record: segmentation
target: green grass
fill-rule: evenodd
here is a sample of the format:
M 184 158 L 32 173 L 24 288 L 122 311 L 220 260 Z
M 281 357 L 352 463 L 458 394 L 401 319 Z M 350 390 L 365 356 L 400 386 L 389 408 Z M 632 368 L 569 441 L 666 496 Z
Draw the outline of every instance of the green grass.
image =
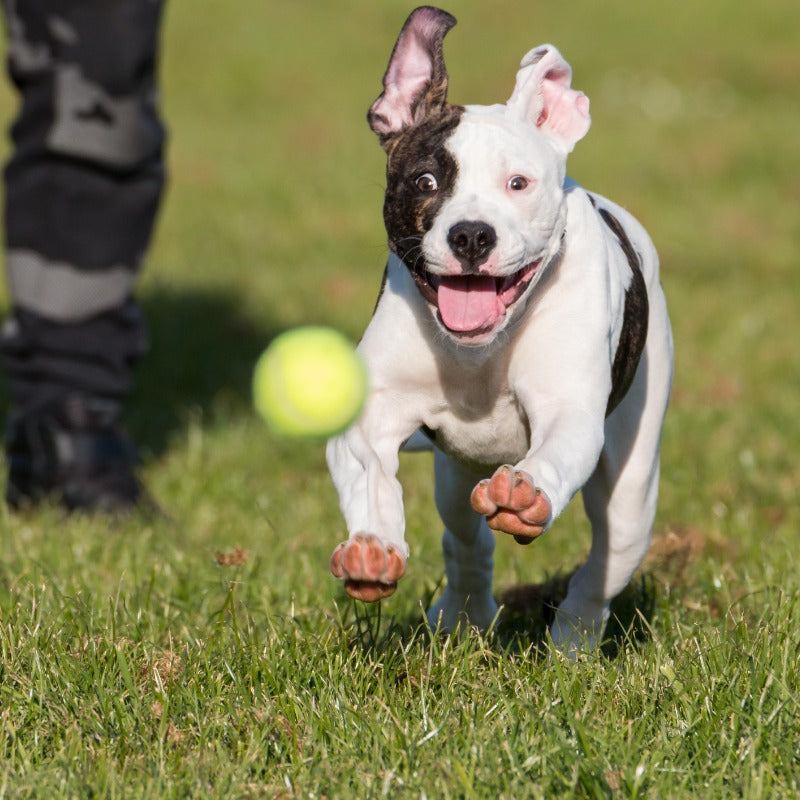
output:
M 164 104 L 171 131 L 171 184 L 139 294 L 151 327 L 152 352 L 140 367 L 127 418 L 146 455 L 144 475 L 169 520 L 66 519 L 54 508 L 20 518 L 0 511 L 0 797 L 629 797 L 792 798 L 800 794 L 800 571 L 799 278 L 800 104 L 798 97 L 800 6 L 793 0 L 691 4 L 456 2 L 449 7 L 461 20 L 446 45 L 454 102 L 492 102 L 508 96 L 519 57 L 536 43 L 554 41 L 574 67 L 574 83 L 592 97 L 593 128 L 571 158 L 575 178 L 625 204 L 643 220 L 659 247 L 676 338 L 676 383 L 664 436 L 662 487 L 654 551 L 618 605 L 612 641 L 600 652 L 567 664 L 546 645 L 546 607 L 588 548 L 588 528 L 578 503 L 531 549 L 498 542 L 497 587 L 510 608 L 490 638 L 430 639 L 421 627 L 423 605 L 441 588 L 442 567 L 427 455 L 401 459 L 412 558 L 400 591 L 379 608 L 352 604 L 327 572 L 327 558 L 345 532 L 320 446 L 275 440 L 251 414 L 248 383 L 253 360 L 274 333 L 301 322 L 325 322 L 357 337 L 369 319 L 386 252 L 381 222 L 382 154 L 363 120 L 408 5 L 404 3 L 172 0 L 164 33 Z M 0 102 L 9 120 L 14 102 L 6 90 Z

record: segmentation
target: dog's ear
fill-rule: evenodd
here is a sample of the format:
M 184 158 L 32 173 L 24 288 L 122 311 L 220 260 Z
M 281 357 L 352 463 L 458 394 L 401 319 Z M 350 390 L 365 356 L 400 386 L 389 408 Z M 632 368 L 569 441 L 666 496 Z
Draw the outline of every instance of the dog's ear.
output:
M 577 142 L 588 132 L 591 122 L 589 112 L 589 99 L 585 94 L 570 88 L 572 72 L 570 66 L 553 45 L 545 44 L 531 50 L 523 57 L 516 79 L 515 88 L 506 105 L 516 114 L 533 123 L 567 153 L 571 152 Z
M 440 113 L 445 106 L 448 78 L 443 56 L 443 38 L 456 23 L 455 18 L 446 12 L 430 6 L 416 8 L 409 16 L 400 33 L 392 53 L 383 81 L 384 91 L 371 106 L 367 116 L 370 126 L 385 146 L 394 135 L 434 114 Z

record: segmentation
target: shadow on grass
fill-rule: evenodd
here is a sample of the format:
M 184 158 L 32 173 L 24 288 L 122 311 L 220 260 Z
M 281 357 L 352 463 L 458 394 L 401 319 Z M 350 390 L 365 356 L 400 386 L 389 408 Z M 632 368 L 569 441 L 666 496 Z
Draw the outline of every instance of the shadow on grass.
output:
M 505 589 L 497 599 L 501 609 L 497 622 L 487 639 L 494 650 L 510 654 L 546 652 L 547 646 L 547 632 L 558 606 L 565 596 L 572 573 L 565 573 L 538 584 L 521 584 Z M 343 621 L 347 630 L 350 646 L 359 648 L 378 658 L 384 658 L 396 650 L 405 650 L 414 643 L 429 644 L 432 633 L 426 622 L 420 622 L 420 614 L 410 614 L 402 617 L 383 619 L 380 603 L 372 606 L 352 601 Z M 650 573 L 642 573 L 611 603 L 611 615 L 607 624 L 601 651 L 606 658 L 613 659 L 628 647 L 637 647 L 650 638 L 650 624 L 656 607 L 656 581 Z M 426 608 L 433 599 L 429 596 L 423 604 Z
M 235 292 L 199 291 L 182 287 L 174 289 L 156 286 L 138 298 L 147 322 L 150 348 L 133 372 L 133 391 L 125 403 L 125 425 L 144 455 L 158 455 L 166 449 L 171 431 L 185 423 L 186 415 L 197 409 L 208 411 L 218 398 L 224 398 L 227 408 L 233 413 L 251 413 L 250 380 L 255 360 L 270 341 L 287 326 L 266 308 L 261 324 L 255 325 L 242 315 L 240 296 Z M 0 369 L 0 419 L 6 419 L 9 408 L 9 383 L 5 372 Z
M 133 391 L 126 404 L 126 424 L 134 438 L 146 454 L 158 455 L 167 447 L 171 432 L 183 424 L 193 410 L 209 411 L 221 398 L 230 414 L 250 413 L 250 382 L 253 365 L 259 353 L 283 329 L 267 310 L 262 323 L 256 325 L 241 314 L 239 295 L 233 291 L 227 293 L 155 287 L 140 299 L 149 329 L 150 350 L 136 368 Z
M 497 625 L 496 636 L 508 646 L 516 645 L 525 649 L 528 645 L 538 646 L 545 642 L 547 631 L 554 618 L 556 609 L 566 596 L 569 581 L 573 572 L 555 576 L 540 584 L 521 584 L 506 589 L 498 599 L 502 609 Z M 628 644 L 635 646 L 649 639 L 649 631 L 656 604 L 656 582 L 649 573 L 643 573 L 631 582 L 611 603 L 610 617 L 605 630 L 601 648 L 604 655 L 613 659 Z

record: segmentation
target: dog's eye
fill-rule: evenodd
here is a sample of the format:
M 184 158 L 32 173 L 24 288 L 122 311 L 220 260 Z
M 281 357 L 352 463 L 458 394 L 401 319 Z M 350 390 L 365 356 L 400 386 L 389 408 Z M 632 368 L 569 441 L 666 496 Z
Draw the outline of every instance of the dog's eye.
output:
M 418 190 L 424 194 L 432 194 L 438 190 L 438 183 L 434 175 L 430 173 L 425 173 L 416 178 L 415 183 Z
M 512 191 L 521 191 L 527 188 L 529 184 L 528 180 L 524 177 L 520 175 L 513 175 L 509 180 L 507 184 L 508 189 Z

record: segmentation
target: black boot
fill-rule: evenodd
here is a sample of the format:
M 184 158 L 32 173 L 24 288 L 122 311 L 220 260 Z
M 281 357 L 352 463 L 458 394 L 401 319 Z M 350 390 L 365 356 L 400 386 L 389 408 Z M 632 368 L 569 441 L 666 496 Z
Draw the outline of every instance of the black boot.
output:
M 78 394 L 73 394 L 23 415 L 12 415 L 6 431 L 6 449 L 9 468 L 6 500 L 11 509 L 23 509 L 45 500 L 56 500 L 69 511 L 124 512 L 150 503 L 133 470 L 138 460 L 135 448 L 119 427 L 120 406 L 114 402 Z

